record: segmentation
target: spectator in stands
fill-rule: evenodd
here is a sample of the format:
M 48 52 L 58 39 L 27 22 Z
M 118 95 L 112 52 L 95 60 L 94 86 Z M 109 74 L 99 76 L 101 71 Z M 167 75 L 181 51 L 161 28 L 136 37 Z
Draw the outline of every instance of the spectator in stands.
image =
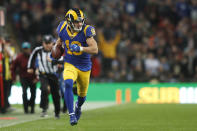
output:
M 159 75 L 159 71 L 160 63 L 158 59 L 154 57 L 156 56 L 152 53 L 149 53 L 147 57 L 144 62 L 145 70 L 147 75 L 151 77 L 152 76 L 158 76 Z
M 107 36 L 111 34 L 112 33 L 108 32 L 113 30 L 110 28 L 110 23 L 108 23 L 108 26 L 107 26 L 105 31 L 101 32 L 98 33 L 99 48 L 103 56 L 102 63 L 103 68 L 103 72 L 105 76 L 111 77 L 111 74 L 110 69 L 112 68 L 112 64 L 113 60 L 115 60 L 117 57 L 117 53 L 116 51 L 118 43 L 119 45 L 120 39 L 120 32 L 116 32 L 115 37 L 114 35 L 114 39 L 112 36 Z
M 55 17 L 53 13 L 52 7 L 49 6 L 47 7 L 46 8 L 42 17 L 41 16 L 40 27 L 40 32 L 42 35 L 46 34 L 46 32 L 50 34 L 54 33 L 53 32 L 53 28 Z
M 190 9 L 188 8 L 190 8 L 188 3 L 187 0 L 178 0 L 176 3 L 176 11 L 178 14 L 180 18 L 181 19 L 185 17 L 189 17 L 190 15 Z
M 25 41 L 29 40 L 30 29 L 29 29 L 33 21 L 33 17 L 31 12 L 29 8 L 29 3 L 26 1 L 22 1 L 21 4 L 21 9 L 19 13 L 19 16 L 20 20 L 19 18 L 20 28 L 21 34 L 21 38 L 23 38 L 23 40 L 27 40 Z

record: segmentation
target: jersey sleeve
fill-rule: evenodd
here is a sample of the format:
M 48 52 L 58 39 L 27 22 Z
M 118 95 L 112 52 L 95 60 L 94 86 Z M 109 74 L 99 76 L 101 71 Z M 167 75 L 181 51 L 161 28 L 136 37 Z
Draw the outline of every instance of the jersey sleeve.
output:
M 33 68 L 34 68 L 36 57 L 37 59 L 37 55 L 40 50 L 42 50 L 43 47 L 41 45 L 40 47 L 36 47 L 31 54 L 28 61 L 27 67 L 28 69 Z
M 61 32 L 66 25 L 67 22 L 66 21 L 62 21 L 62 23 L 61 21 L 56 30 L 56 31 L 59 37 L 61 38 Z
M 94 37 L 96 35 L 95 28 L 91 26 L 87 25 L 87 26 L 84 31 L 86 38 Z

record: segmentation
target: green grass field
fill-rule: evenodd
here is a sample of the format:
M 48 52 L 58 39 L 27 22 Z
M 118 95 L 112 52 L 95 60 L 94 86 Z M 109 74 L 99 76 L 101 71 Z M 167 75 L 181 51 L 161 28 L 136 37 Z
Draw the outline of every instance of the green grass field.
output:
M 81 118 L 76 126 L 70 126 L 68 116 L 61 115 L 61 119 L 57 120 L 53 118 L 44 119 L 27 122 L 7 127 L 0 128 L 0 131 L 197 131 L 197 105 L 193 104 L 136 104 L 128 103 L 130 104 L 125 104 L 113 106 L 105 108 L 97 109 L 88 111 L 84 111 Z

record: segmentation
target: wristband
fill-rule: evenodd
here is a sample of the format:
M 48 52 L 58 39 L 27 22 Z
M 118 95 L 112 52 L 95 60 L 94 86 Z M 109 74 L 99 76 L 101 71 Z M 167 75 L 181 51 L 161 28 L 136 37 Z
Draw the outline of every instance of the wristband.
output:
M 80 47 L 80 51 L 83 51 L 83 47 Z

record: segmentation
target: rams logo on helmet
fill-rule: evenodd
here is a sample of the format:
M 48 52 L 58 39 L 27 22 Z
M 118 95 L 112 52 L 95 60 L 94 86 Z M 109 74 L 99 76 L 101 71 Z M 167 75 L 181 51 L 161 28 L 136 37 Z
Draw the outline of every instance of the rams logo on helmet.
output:
M 85 19 L 84 18 L 84 13 L 80 10 L 76 8 L 72 8 L 74 9 L 71 9 L 67 12 L 65 16 L 66 20 L 69 25 L 74 31 L 79 32 L 82 30 L 82 27 L 84 23 Z M 76 28 L 78 27 L 75 27 L 74 23 L 80 23 L 78 22 L 82 22 L 82 26 L 80 27 Z

